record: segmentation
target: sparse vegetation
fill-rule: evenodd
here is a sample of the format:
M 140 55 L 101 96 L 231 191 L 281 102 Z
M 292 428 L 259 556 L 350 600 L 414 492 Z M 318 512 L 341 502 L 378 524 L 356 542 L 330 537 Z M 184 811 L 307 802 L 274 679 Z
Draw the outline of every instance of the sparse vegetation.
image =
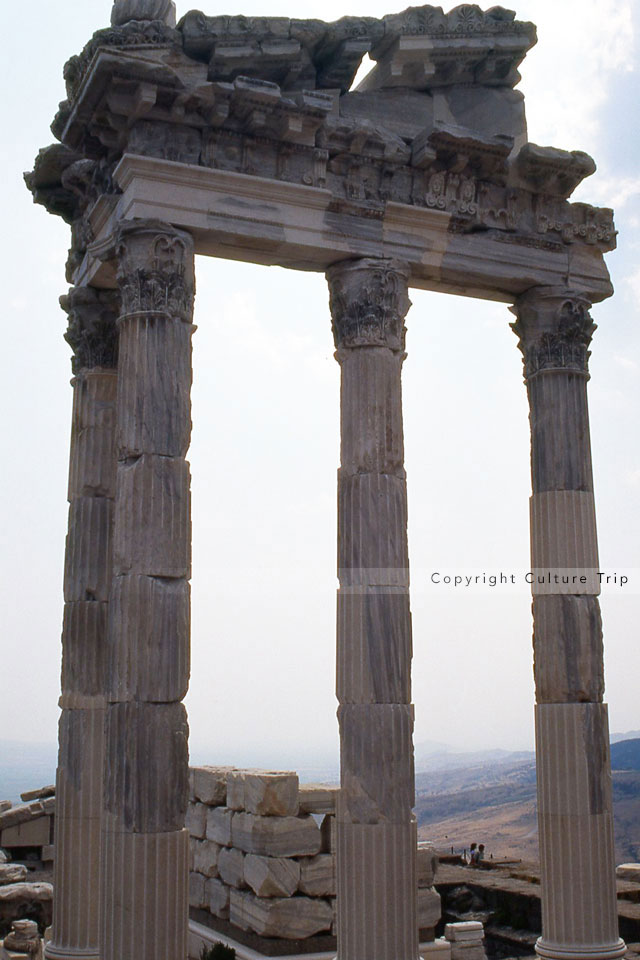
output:
M 236 956 L 236 952 L 234 948 L 228 946 L 219 941 L 207 948 L 203 945 L 200 955 L 200 960 L 235 960 Z

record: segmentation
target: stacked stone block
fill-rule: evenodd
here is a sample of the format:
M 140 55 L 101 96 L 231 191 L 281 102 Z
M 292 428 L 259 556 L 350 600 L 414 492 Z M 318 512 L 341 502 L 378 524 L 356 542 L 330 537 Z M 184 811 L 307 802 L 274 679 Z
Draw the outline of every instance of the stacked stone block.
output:
M 251 771 L 222 767 L 198 767 L 190 771 L 190 801 L 186 820 L 190 835 L 190 867 L 189 899 L 192 910 L 204 911 L 241 929 L 265 937 L 288 939 L 302 939 L 334 931 L 335 907 L 335 858 L 330 846 L 337 788 L 321 787 L 300 787 L 296 773 Z
M 296 773 L 237 770 L 227 767 L 197 767 L 190 770 L 190 800 L 186 821 L 190 834 L 190 906 L 202 920 L 201 910 L 218 920 L 229 921 L 234 926 L 268 938 L 303 939 L 319 934 L 336 934 L 336 812 L 338 788 L 321 785 L 299 785 Z M 419 843 L 417 849 L 418 923 L 422 941 L 434 940 L 434 929 L 441 916 L 440 897 L 433 886 L 438 859 L 431 843 Z

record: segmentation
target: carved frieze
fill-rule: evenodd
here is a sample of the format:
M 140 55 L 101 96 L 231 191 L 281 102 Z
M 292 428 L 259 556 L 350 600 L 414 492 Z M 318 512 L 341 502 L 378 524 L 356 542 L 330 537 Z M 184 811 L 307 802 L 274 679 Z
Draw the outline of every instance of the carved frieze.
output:
M 188 323 L 192 321 L 194 290 L 193 261 L 193 240 L 189 234 L 173 229 L 162 223 L 153 221 L 128 221 L 120 225 L 115 240 L 115 250 L 117 262 L 117 279 L 121 300 L 121 316 L 143 313 L 156 314 L 161 313 Z
M 99 367 L 106 368 L 115 368 L 117 364 L 118 346 L 118 337 L 116 321 L 118 310 L 118 298 L 116 292 L 87 287 L 75 287 L 59 299 L 61 307 L 68 315 L 69 321 L 65 339 L 73 349 L 72 368 L 75 375 L 82 370 Z
M 553 288 L 534 288 L 518 299 L 512 309 L 518 319 L 511 326 L 518 339 L 518 345 L 523 354 L 525 380 L 542 372 L 560 370 L 588 375 L 589 346 L 596 327 L 591 318 L 589 311 L 591 304 L 583 297 L 570 290 L 560 290 Z
M 360 347 L 387 347 L 395 352 L 404 352 L 405 336 L 404 320 L 411 304 L 408 295 L 409 268 L 396 260 L 366 259 L 338 262 L 327 271 L 334 338 L 337 349 Z

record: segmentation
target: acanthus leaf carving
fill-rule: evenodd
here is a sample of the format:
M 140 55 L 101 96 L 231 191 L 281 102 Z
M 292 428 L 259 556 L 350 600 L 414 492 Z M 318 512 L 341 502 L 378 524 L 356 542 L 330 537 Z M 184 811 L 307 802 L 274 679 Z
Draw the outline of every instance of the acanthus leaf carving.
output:
M 164 314 L 187 323 L 191 322 L 193 314 L 194 283 L 193 278 L 193 241 L 188 234 L 172 230 L 170 226 L 144 221 L 132 221 L 121 226 L 116 242 L 117 279 L 121 297 L 121 316 L 141 313 Z
M 519 340 L 518 345 L 523 355 L 526 380 L 544 371 L 562 371 L 573 372 L 588 376 L 589 346 L 596 327 L 589 313 L 590 304 L 586 299 L 570 291 L 543 290 L 533 290 L 519 298 L 513 310 L 518 319 L 511 325 Z
M 60 298 L 60 305 L 67 314 L 69 319 L 68 327 L 64 337 L 75 353 L 72 358 L 72 369 L 75 375 L 84 369 L 103 368 L 113 368 L 117 367 L 118 347 L 118 337 L 116 321 L 118 309 L 118 298 L 115 291 L 100 290 L 90 287 L 76 287 Z
M 358 347 L 387 347 L 395 352 L 403 352 L 405 343 L 404 319 L 409 309 L 408 284 L 409 271 L 407 266 L 396 260 L 366 259 L 340 262 L 334 265 L 327 271 L 330 293 L 330 305 L 335 344 L 338 349 Z

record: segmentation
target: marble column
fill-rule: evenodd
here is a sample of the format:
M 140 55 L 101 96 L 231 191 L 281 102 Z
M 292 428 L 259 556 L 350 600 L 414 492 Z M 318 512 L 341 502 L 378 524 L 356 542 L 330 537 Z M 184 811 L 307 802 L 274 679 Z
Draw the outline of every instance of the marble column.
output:
M 341 464 L 338 476 L 338 549 L 337 688 L 341 749 L 341 788 L 337 813 L 337 915 L 339 960 L 416 960 L 418 953 L 416 898 L 416 824 L 414 818 L 413 710 L 410 678 L 412 649 L 407 532 L 407 497 L 404 464 L 401 376 L 405 343 L 404 319 L 409 307 L 407 266 L 394 260 L 363 259 L 338 263 L 327 271 L 337 361 L 341 367 Z
M 117 298 L 112 292 L 76 287 L 60 301 L 70 320 L 66 338 L 73 349 L 73 404 L 68 498 L 70 504 L 64 580 L 64 612 L 62 642 L 62 688 L 56 797 L 53 936 L 46 948 L 46 957 L 82 960 L 98 958 L 101 821 L 105 701 L 105 655 L 108 605 L 111 577 L 111 547 L 115 485 L 115 422 L 117 342 Z
M 543 933 L 535 948 L 540 956 L 557 960 L 568 958 L 615 958 L 624 955 L 625 945 L 618 937 L 608 719 L 604 696 L 603 646 L 599 599 L 598 557 L 587 400 L 589 345 L 595 328 L 589 313 L 590 303 L 577 292 L 560 288 L 534 288 L 519 298 L 513 309 L 518 321 L 512 325 L 522 351 L 530 408 L 532 482 L 531 515 L 531 553 L 533 574 L 534 666 L 536 689 L 536 741 Z
M 188 726 L 182 701 L 188 689 L 190 621 L 189 583 L 191 542 L 189 466 L 185 458 L 191 440 L 191 353 L 194 273 L 192 237 L 162 222 L 138 220 L 119 224 L 115 245 L 120 298 L 116 450 L 117 467 L 112 580 L 108 637 L 101 944 L 102 960 L 185 960 L 187 953 L 188 833 L 184 826 L 188 791 Z

